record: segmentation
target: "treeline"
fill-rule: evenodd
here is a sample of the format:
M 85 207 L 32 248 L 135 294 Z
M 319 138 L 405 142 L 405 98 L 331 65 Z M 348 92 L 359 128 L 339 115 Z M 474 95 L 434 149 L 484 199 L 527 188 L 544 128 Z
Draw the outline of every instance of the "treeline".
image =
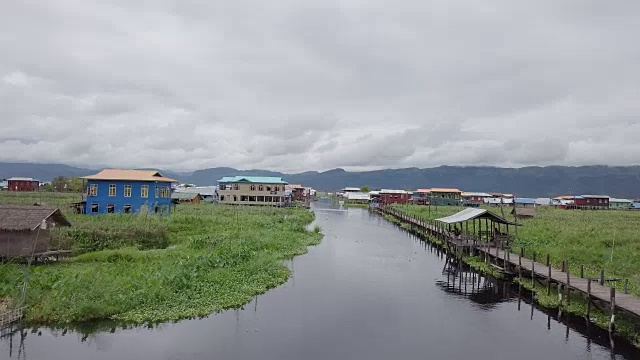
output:
M 71 177 L 59 176 L 54 178 L 50 184 L 45 184 L 41 186 L 41 189 L 45 191 L 60 192 L 72 192 L 76 193 L 83 192 L 85 188 L 84 180 L 78 177 Z

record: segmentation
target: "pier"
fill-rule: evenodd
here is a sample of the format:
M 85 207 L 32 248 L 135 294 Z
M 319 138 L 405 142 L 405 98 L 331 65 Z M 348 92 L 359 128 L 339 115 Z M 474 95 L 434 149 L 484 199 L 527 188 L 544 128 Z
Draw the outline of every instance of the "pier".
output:
M 504 273 L 530 278 L 533 284 L 538 283 L 547 287 L 547 294 L 551 294 L 552 284 L 557 288 L 559 303 L 564 300 L 570 302 L 572 292 L 583 295 L 587 303 L 587 316 L 589 316 L 592 305 L 610 316 L 609 332 L 614 330 L 615 314 L 620 313 L 628 314 L 640 320 L 640 298 L 626 293 L 618 293 L 614 287 L 607 286 L 608 282 L 620 279 L 605 279 L 603 270 L 598 278 L 586 278 L 582 270 L 580 274 L 571 274 L 565 260 L 562 264 L 562 270 L 551 266 L 548 254 L 542 264 L 533 253 L 533 258 L 525 257 L 523 248 L 518 254 L 512 252 L 510 241 L 514 237 L 508 233 L 490 237 L 487 230 L 502 225 L 516 225 L 484 210 L 473 213 L 468 209 L 446 218 L 434 220 L 417 217 L 389 206 L 380 206 L 370 210 L 383 214 L 391 215 L 397 218 L 403 223 L 408 224 L 414 229 L 421 230 L 438 242 L 451 253 L 458 257 L 465 255 L 477 256 Z M 462 223 L 467 221 L 467 232 L 464 234 L 451 232 L 449 225 Z M 476 224 L 485 221 L 484 232 L 479 225 L 476 232 Z M 468 221 L 473 221 L 473 232 L 469 231 Z

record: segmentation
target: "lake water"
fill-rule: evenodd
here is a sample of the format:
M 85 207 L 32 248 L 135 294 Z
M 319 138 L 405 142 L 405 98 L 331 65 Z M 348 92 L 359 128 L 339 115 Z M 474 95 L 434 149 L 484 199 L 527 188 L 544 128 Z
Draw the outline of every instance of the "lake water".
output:
M 502 359 L 534 360 L 547 359 L 640 359 L 640 352 L 618 340 L 614 351 L 610 350 L 608 333 L 586 327 L 584 320 L 557 320 L 557 313 L 548 314 L 532 306 L 529 294 L 519 293 L 518 288 L 483 278 L 469 271 L 461 271 L 428 245 L 378 216 L 361 209 L 338 211 L 327 203 L 317 202 L 316 207 L 317 221 L 326 236 L 320 245 L 310 248 L 308 253 L 289 262 L 294 274 L 286 284 L 254 299 L 242 309 L 228 311 L 197 320 L 187 320 L 155 327 L 119 328 L 87 335 L 75 330 L 38 328 L 5 336 L 0 342 L 0 359 L 63 359 L 67 360 L 84 359 L 262 359 L 294 360 L 301 359 Z

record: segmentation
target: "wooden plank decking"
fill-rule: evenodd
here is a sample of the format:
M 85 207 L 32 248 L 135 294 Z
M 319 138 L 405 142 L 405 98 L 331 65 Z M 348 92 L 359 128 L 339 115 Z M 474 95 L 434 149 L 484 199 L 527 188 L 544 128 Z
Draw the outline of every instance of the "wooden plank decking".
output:
M 633 295 L 616 292 L 609 287 L 591 279 L 584 278 L 559 270 L 555 268 L 497 247 L 493 244 L 475 240 L 469 237 L 457 237 L 442 227 L 437 226 L 436 222 L 414 217 L 394 209 L 381 207 L 377 211 L 395 216 L 404 222 L 423 229 L 430 233 L 445 240 L 447 244 L 460 248 L 468 248 L 470 253 L 476 253 L 482 256 L 488 256 L 494 260 L 502 262 L 505 267 L 516 269 L 520 266 L 522 274 L 530 277 L 533 269 L 533 278 L 548 279 L 553 283 L 560 285 L 566 289 L 567 287 L 572 291 L 578 291 L 591 299 L 607 304 L 610 308 L 612 299 L 617 311 L 621 311 L 640 318 L 640 298 Z

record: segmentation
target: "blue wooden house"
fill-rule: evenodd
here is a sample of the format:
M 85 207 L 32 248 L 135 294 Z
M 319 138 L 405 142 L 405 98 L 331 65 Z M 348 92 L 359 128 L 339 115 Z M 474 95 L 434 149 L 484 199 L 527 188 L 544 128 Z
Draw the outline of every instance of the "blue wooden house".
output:
M 143 208 L 152 213 L 170 214 L 171 206 L 171 184 L 178 181 L 162 176 L 159 172 L 152 170 L 130 170 L 106 169 L 94 175 L 83 177 L 86 181 L 86 202 L 84 206 L 84 213 L 89 214 L 128 213 L 138 213 Z

